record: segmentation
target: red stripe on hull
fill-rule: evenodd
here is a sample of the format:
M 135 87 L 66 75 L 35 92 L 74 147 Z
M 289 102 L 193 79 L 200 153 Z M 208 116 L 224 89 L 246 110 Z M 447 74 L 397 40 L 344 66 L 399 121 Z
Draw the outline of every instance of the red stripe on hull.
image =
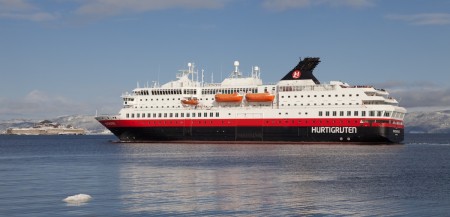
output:
M 351 118 L 323 118 L 307 119 L 303 118 L 301 119 L 161 119 L 157 120 L 153 119 L 141 119 L 109 120 L 100 120 L 101 124 L 108 128 L 137 127 L 252 127 L 256 126 L 271 127 L 278 127 L 282 126 L 289 127 L 366 127 L 378 127 L 399 128 L 403 130 L 404 126 L 401 121 L 390 119 L 373 119 Z

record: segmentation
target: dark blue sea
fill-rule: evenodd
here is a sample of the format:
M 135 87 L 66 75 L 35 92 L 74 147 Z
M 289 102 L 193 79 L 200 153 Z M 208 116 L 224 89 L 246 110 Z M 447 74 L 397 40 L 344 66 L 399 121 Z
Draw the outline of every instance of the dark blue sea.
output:
M 0 136 L 0 216 L 216 216 L 450 216 L 450 135 L 440 134 L 407 134 L 404 145 L 233 145 L 201 144 L 126 144 L 111 142 L 117 139 L 112 136 Z M 62 199 L 79 194 L 86 194 L 92 197 L 88 202 L 68 203 Z

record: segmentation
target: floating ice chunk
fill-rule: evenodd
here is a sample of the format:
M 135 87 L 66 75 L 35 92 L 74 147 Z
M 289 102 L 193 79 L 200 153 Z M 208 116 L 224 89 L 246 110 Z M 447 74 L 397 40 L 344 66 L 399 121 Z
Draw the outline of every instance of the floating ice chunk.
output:
M 64 202 L 71 203 L 84 203 L 92 199 L 93 198 L 89 195 L 85 194 L 76 194 L 78 195 L 69 196 L 63 200 Z

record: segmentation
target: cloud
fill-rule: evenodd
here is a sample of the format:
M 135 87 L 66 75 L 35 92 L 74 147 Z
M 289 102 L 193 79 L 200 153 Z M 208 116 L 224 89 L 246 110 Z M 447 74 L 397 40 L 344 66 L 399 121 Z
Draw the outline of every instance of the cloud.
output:
M 14 99 L 0 98 L 0 117 L 26 118 L 55 117 L 55 116 L 71 114 L 78 114 L 87 112 L 89 107 L 87 104 L 73 101 L 62 96 L 55 95 L 49 94 L 39 90 L 33 90 L 21 99 Z
M 0 0 L 0 12 L 11 11 L 21 11 L 34 10 L 35 8 L 36 7 L 32 5 L 24 0 Z
M 400 102 L 400 106 L 411 108 L 422 108 L 431 107 L 429 108 L 437 107 L 450 107 L 450 87 L 446 86 L 439 85 L 431 82 L 388 82 L 390 83 L 377 84 L 373 85 L 378 88 L 383 88 L 387 90 L 390 94 Z
M 420 13 L 422 14 L 402 15 L 386 15 L 385 18 L 392 20 L 396 20 L 406 22 L 413 25 L 450 25 L 450 13 Z
M 339 6 L 352 7 L 356 8 L 372 6 L 373 4 L 373 0 L 264 0 L 262 4 L 263 7 L 269 10 L 281 11 L 298 8 L 302 8 L 310 6 L 322 5 L 335 6 Z
M 57 16 L 49 13 L 41 12 L 36 12 L 32 13 L 0 13 L 0 18 L 14 19 L 17 20 L 25 20 L 39 22 L 55 20 L 57 19 Z
M 174 8 L 202 9 L 211 9 L 222 8 L 227 0 L 125 0 L 91 0 L 89 1 L 85 1 L 75 12 L 76 14 L 83 15 L 91 15 L 103 17 L 129 13 L 141 13 L 156 10 L 160 10 Z
M 37 22 L 49 21 L 57 19 L 58 16 L 55 14 L 53 14 L 43 11 L 36 6 L 24 0 L 0 0 L 0 18 L 7 19 L 21 20 L 25 20 Z

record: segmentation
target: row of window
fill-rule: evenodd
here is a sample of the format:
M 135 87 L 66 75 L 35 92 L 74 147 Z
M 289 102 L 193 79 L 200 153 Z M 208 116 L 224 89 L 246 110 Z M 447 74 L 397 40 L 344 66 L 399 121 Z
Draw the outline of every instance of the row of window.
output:
M 187 117 L 185 118 L 194 117 L 219 117 L 219 112 L 194 112 L 190 113 L 188 112 L 186 113 L 130 113 L 126 113 L 126 118 L 163 118 L 161 117 L 168 118 L 176 118 L 180 117 L 182 118 Z
M 362 117 L 367 117 L 365 116 L 372 117 L 384 117 L 403 118 L 405 113 L 386 111 L 353 111 L 353 114 L 352 111 L 319 111 L 318 116 L 350 116 L 348 117 L 353 116 L 358 117 L 359 115 Z
M 315 98 L 319 96 L 317 95 L 300 95 L 299 99 L 300 98 L 311 98 L 313 96 Z M 327 95 L 329 98 L 333 96 L 330 93 L 329 95 Z M 348 94 L 348 97 L 352 97 L 353 96 L 352 94 Z M 293 99 L 294 98 L 298 98 L 298 95 L 294 95 Z M 339 94 L 335 94 L 334 96 L 337 97 L 339 97 Z M 323 98 L 327 96 L 325 95 L 321 95 L 322 99 Z M 347 95 L 343 94 L 342 93 L 342 97 L 344 97 Z M 288 94 L 287 98 L 291 98 L 290 94 L 289 96 Z M 285 98 L 285 96 L 281 96 L 281 98 Z M 356 94 L 357 98 L 359 95 L 360 94 Z
M 332 85 L 309 85 L 307 86 L 280 86 L 279 89 L 280 92 L 299 91 L 326 91 L 335 90 L 335 87 Z
M 326 116 L 326 117 L 331 116 L 346 116 L 350 117 L 353 116 L 357 117 L 359 116 L 364 117 L 368 116 L 369 117 L 384 117 L 403 118 L 405 113 L 386 111 L 329 111 L 319 111 L 318 115 L 319 117 Z M 188 112 L 184 113 L 131 113 L 126 113 L 126 118 L 175 118 L 182 117 L 180 118 L 201 117 L 220 117 L 219 112 Z M 231 113 L 227 114 L 231 116 Z M 309 113 L 305 113 L 306 116 Z M 288 115 L 288 113 L 285 114 Z
M 309 103 L 305 104 L 301 103 L 301 104 L 298 105 L 302 106 L 309 106 L 313 105 L 316 106 L 319 104 L 315 103 L 313 104 Z M 281 106 L 291 106 L 291 104 L 283 104 L 282 102 Z M 293 106 L 297 106 L 298 104 L 294 103 Z M 353 105 L 353 103 L 348 103 L 348 105 Z M 322 106 L 326 105 L 324 104 L 326 103 L 321 103 Z M 339 105 L 339 103 L 335 103 L 335 105 Z M 355 105 L 359 105 L 359 103 L 355 103 Z M 328 103 L 328 105 L 330 105 L 333 103 Z M 342 105 L 345 105 L 345 103 L 342 103 Z
M 163 95 L 179 95 L 183 94 L 192 95 L 196 95 L 197 93 L 197 89 L 183 89 L 185 90 L 179 89 L 158 89 L 156 90 L 151 90 L 151 92 L 148 91 L 150 90 L 142 90 L 134 91 L 135 96 L 136 95 L 151 95 Z M 215 94 L 219 93 L 230 94 L 237 92 L 241 92 L 248 93 L 248 92 L 257 93 L 257 88 L 227 88 L 223 89 L 202 89 L 202 93 L 203 95 L 208 94 Z
M 257 93 L 257 88 L 229 88 L 225 89 L 202 89 L 202 95 L 211 94 L 209 95 L 222 93 L 225 94 L 231 94 L 236 92 L 240 92 L 249 93 L 249 92 L 253 93 Z

